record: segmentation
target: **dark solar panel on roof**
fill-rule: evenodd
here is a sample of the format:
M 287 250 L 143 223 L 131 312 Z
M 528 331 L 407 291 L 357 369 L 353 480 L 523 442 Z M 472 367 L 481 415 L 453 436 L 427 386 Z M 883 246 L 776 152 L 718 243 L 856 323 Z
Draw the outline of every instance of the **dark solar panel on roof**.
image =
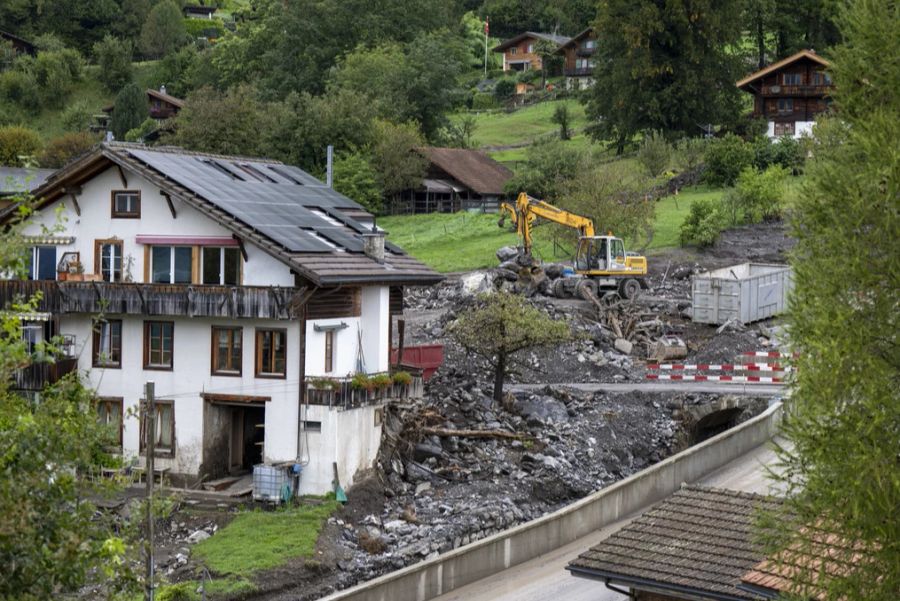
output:
M 303 232 L 302 226 L 323 234 L 326 239 L 350 252 L 362 252 L 362 241 L 358 234 L 367 228 L 333 208 L 339 206 L 363 210 L 361 206 L 330 188 L 296 167 L 277 165 L 277 171 L 272 165 L 262 162 L 240 161 L 255 168 L 266 167 L 282 177 L 305 182 L 315 182 L 319 185 L 296 185 L 252 178 L 236 164 L 224 159 L 199 157 L 197 161 L 185 160 L 184 155 L 139 149 L 128 149 L 130 154 L 242 222 L 274 240 L 292 252 L 326 252 L 334 250 L 327 243 L 309 232 Z M 321 210 L 324 216 L 306 207 L 313 206 Z

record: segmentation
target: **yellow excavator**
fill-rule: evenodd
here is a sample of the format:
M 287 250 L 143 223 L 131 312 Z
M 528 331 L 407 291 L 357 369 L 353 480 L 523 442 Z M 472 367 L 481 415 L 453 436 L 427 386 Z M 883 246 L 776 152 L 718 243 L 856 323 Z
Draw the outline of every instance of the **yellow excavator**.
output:
M 503 227 L 506 214 L 510 216 L 520 239 L 525 264 L 531 262 L 532 228 L 538 218 L 579 230 L 578 244 L 574 261 L 574 272 L 586 279 L 594 293 L 615 289 L 622 298 L 632 299 L 638 296 L 642 288 L 646 288 L 647 262 L 646 258 L 635 253 L 626 252 L 622 239 L 611 234 L 596 236 L 592 220 L 559 208 L 540 200 L 534 199 L 523 192 L 518 195 L 515 206 L 501 202 L 500 209 L 501 217 L 499 225 Z M 565 282 L 559 282 L 553 290 L 557 293 L 565 288 Z

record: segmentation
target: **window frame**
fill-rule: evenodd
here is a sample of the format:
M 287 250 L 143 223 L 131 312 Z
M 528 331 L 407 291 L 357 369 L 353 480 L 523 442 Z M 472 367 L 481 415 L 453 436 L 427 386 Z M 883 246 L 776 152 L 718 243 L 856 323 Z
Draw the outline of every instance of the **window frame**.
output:
M 31 246 L 30 251 L 30 261 L 28 277 L 29 281 L 55 281 L 59 278 L 57 268 L 59 260 L 58 256 L 59 254 L 57 246 L 53 245 L 42 244 Z M 54 256 L 52 278 L 39 278 L 40 268 L 39 253 L 43 250 L 52 250 Z
M 782 80 L 783 85 L 788 86 L 799 86 L 803 85 L 803 78 L 802 74 L 798 73 L 783 73 Z
M 94 243 L 94 273 L 99 275 L 107 282 L 122 282 L 124 279 L 124 241 L 120 239 L 96 239 Z M 119 269 L 118 278 L 115 278 L 115 271 L 113 267 L 110 275 L 111 279 L 105 279 L 103 269 L 103 248 L 106 246 L 118 247 L 119 259 L 120 264 Z M 110 260 L 114 263 L 114 257 Z
M 121 452 L 123 448 L 124 407 L 124 401 L 123 397 L 113 397 L 101 396 L 96 398 L 95 404 L 98 420 L 101 417 L 100 410 L 101 405 L 117 404 L 119 409 L 118 438 L 117 443 L 114 447 L 116 451 Z M 110 425 L 107 423 L 100 422 L 104 425 Z
M 170 399 L 154 399 L 154 404 L 157 411 L 157 418 L 154 423 L 159 424 L 158 418 L 161 406 L 169 406 L 171 409 L 171 418 L 170 431 L 171 447 L 159 447 L 158 441 L 154 446 L 154 457 L 173 458 L 175 457 L 177 445 L 176 434 L 175 405 L 174 400 Z M 139 451 L 140 455 L 146 456 L 147 436 L 147 423 L 145 407 L 147 401 L 143 398 L 139 401 L 141 406 L 139 420 Z
M 92 367 L 112 369 L 121 369 L 122 365 L 122 319 L 99 319 L 94 321 L 92 332 Z M 102 333 L 101 324 L 105 323 L 111 325 L 118 324 L 118 361 L 102 361 L 100 358 L 100 351 L 102 344 Z M 111 332 L 110 346 L 112 347 L 112 342 L 114 338 Z M 112 349 L 109 355 L 113 355 Z
M 148 268 L 149 276 L 149 283 L 154 283 L 175 285 L 194 284 L 194 269 L 196 246 L 180 244 L 153 244 L 149 246 L 149 264 Z M 168 249 L 169 263 L 168 270 L 169 280 L 164 282 L 156 282 L 154 276 L 154 249 Z M 188 281 L 176 281 L 176 249 L 185 248 L 189 249 L 191 253 L 190 264 L 190 275 Z
M 211 328 L 211 375 L 231 377 L 242 377 L 243 355 L 243 328 L 239 326 L 219 326 L 213 325 Z M 217 366 L 219 353 L 218 332 L 223 330 L 231 332 L 229 343 L 229 351 L 227 355 L 229 359 L 233 357 L 233 352 L 235 335 L 240 342 L 240 347 L 239 364 L 236 370 L 219 370 Z
M 111 218 L 126 219 L 140 219 L 141 215 L 141 190 L 119 189 L 115 189 L 111 191 Z M 132 211 L 117 211 L 116 198 L 118 194 L 132 194 L 136 195 L 135 206 Z
M 324 372 L 329 374 L 334 372 L 334 360 L 335 338 L 335 330 L 329 329 L 324 332 L 325 336 L 324 347 Z
M 143 350 L 143 369 L 147 370 L 162 371 L 172 371 L 174 368 L 174 321 L 152 320 L 144 320 Z M 170 343 L 171 347 L 170 356 L 170 362 L 167 366 L 163 364 L 151 364 L 150 361 L 151 346 L 150 341 L 151 341 L 150 330 L 152 324 L 168 325 L 170 328 Z M 161 333 L 160 344 L 160 352 L 163 352 L 163 345 L 165 338 Z
M 243 258 L 240 251 L 240 248 L 232 246 L 200 246 L 199 269 L 199 282 L 204 285 L 234 286 L 238 286 L 242 284 L 243 267 Z M 209 250 L 215 250 L 219 251 L 219 269 L 217 282 L 208 284 L 206 281 L 206 252 Z M 236 282 L 232 284 L 225 283 L 225 256 L 229 251 L 237 254 L 237 274 Z
M 257 328 L 255 332 L 255 350 L 254 354 L 255 358 L 255 376 L 259 378 L 286 379 L 288 364 L 287 360 L 288 356 L 287 349 L 287 329 L 283 328 Z M 263 345 L 263 336 L 266 334 L 279 334 L 282 338 L 282 345 L 284 357 L 284 372 L 280 373 L 263 371 L 262 359 Z M 275 355 L 273 354 L 272 360 L 275 361 Z
M 779 98 L 776 105 L 778 114 L 792 114 L 794 111 L 793 106 L 794 108 L 793 98 Z M 784 103 L 785 108 L 782 108 L 782 103 Z

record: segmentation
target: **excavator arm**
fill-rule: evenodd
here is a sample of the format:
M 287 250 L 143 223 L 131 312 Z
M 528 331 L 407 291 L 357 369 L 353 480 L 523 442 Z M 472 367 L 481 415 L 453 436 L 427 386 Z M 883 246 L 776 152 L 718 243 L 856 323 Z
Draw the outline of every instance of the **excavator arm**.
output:
M 502 203 L 499 208 L 502 215 L 500 223 L 501 227 L 505 217 L 504 213 L 508 213 L 511 217 L 520 239 L 526 252 L 530 253 L 532 245 L 532 229 L 535 219 L 540 218 L 579 230 L 580 236 L 594 237 L 594 226 L 591 219 L 558 208 L 543 201 L 530 198 L 526 193 L 522 192 L 518 196 L 515 207 L 507 203 Z

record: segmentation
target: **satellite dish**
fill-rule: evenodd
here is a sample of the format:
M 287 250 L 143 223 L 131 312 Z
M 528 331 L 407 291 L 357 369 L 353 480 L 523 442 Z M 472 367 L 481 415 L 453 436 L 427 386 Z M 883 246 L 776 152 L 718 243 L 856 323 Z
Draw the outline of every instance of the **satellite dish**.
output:
M 774 85 L 770 87 L 770 91 L 773 93 L 777 93 L 776 94 L 781 92 L 781 86 L 779 85 Z

